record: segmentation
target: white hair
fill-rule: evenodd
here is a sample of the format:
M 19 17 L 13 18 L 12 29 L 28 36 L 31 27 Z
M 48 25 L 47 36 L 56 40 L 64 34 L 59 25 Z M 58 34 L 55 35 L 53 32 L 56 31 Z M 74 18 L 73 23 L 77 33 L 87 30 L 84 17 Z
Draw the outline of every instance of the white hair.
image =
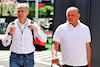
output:
M 72 10 L 76 10 L 76 11 L 79 15 L 79 9 L 76 7 L 72 7 L 74 6 L 70 7 L 66 10 L 66 13 L 68 13 L 68 11 Z
M 26 8 L 26 10 L 29 10 L 29 8 L 28 4 L 24 3 L 20 3 L 19 5 L 18 3 L 17 9 L 20 8 Z

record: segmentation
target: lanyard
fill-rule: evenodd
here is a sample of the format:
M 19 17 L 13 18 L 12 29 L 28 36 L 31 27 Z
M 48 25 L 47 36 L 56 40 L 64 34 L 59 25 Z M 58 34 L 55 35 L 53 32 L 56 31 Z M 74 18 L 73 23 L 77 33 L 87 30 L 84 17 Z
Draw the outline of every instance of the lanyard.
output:
M 23 32 L 25 29 L 28 23 L 26 20 L 27 23 L 25 25 L 23 31 L 21 28 L 19 24 L 18 22 L 18 25 L 20 30 L 23 35 Z

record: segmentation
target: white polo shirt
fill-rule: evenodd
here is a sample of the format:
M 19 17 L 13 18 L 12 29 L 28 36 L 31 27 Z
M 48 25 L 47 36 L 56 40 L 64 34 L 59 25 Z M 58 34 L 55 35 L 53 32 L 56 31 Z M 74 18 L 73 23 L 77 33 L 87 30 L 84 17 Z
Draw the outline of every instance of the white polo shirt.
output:
M 67 23 L 65 23 L 59 26 L 58 27 L 55 32 L 53 37 L 53 41 L 59 42 L 61 46 L 62 56 L 62 65 L 66 64 L 68 65 L 77 66 L 81 66 L 89 64 L 87 62 L 87 57 L 86 44 L 87 42 L 91 42 L 90 31 L 88 27 L 88 26 L 85 25 L 79 21 L 77 26 L 75 27 L 74 27 L 70 24 L 69 24 L 67 20 Z

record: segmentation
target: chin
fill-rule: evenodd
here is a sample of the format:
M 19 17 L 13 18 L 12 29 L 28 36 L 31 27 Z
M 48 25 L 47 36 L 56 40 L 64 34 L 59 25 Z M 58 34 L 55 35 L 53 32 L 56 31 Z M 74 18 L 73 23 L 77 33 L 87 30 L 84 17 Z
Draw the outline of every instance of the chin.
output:
M 70 22 L 69 20 L 69 24 L 72 24 L 71 20 Z
M 18 17 L 18 19 L 22 20 L 24 18 L 22 17 Z

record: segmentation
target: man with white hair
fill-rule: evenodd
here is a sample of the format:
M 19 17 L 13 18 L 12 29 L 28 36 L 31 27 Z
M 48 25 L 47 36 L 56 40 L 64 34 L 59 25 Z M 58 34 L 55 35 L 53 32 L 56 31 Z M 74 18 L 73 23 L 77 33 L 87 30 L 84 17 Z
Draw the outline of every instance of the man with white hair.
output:
M 57 56 L 57 52 L 59 44 L 60 44 L 61 48 L 62 56 L 62 66 L 65 67 L 90 67 L 91 65 L 91 51 L 90 44 L 91 40 L 90 31 L 88 27 L 88 26 L 85 25 L 79 21 L 80 16 L 79 11 L 80 10 L 76 7 L 69 7 L 66 12 L 66 15 L 67 19 L 66 23 L 63 24 L 59 26 L 58 27 L 55 32 L 53 38 L 52 53 L 52 58 L 53 56 L 52 63 L 57 63 L 55 64 L 59 65 Z
M 35 48 L 33 44 L 33 35 L 31 31 L 32 29 L 34 32 L 34 34 L 40 41 L 45 42 L 47 41 L 47 37 L 45 33 L 43 33 L 43 32 L 35 21 L 34 24 L 31 24 L 32 21 L 29 19 L 27 17 L 29 13 L 29 7 L 28 5 L 24 3 L 20 3 L 17 7 L 17 17 L 19 18 L 9 24 L 6 31 L 5 36 L 2 41 L 3 45 L 6 46 L 10 45 L 11 41 L 12 41 L 11 47 L 10 48 L 11 52 L 10 59 L 10 67 L 33 67 L 34 65 L 34 54 Z

